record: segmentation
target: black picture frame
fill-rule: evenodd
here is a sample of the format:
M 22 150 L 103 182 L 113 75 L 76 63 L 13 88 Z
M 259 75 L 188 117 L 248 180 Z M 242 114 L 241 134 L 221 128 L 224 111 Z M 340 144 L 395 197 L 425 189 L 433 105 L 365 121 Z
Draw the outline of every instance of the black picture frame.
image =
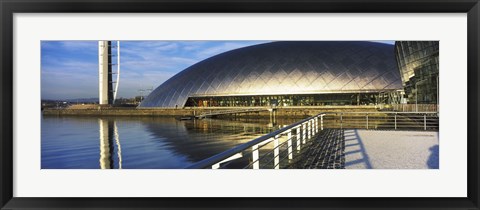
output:
M 140 1 L 130 0 L 92 0 L 88 1 L 74 0 L 0 0 L 1 16 L 1 55 L 0 59 L 1 67 L 1 82 L 0 86 L 1 110 L 0 116 L 1 124 L 0 154 L 1 158 L 0 173 L 0 209 L 65 209 L 69 208 L 84 209 L 275 209 L 279 208 L 286 209 L 374 209 L 394 208 L 399 209 L 479 209 L 479 167 L 478 163 L 480 150 L 478 140 L 480 130 L 478 125 L 479 113 L 479 48 L 479 20 L 480 6 L 477 0 L 415 0 L 409 1 L 387 0 L 339 0 L 335 1 L 327 0 L 232 0 L 228 1 L 212 0 L 144 0 Z M 468 19 L 468 164 L 468 196 L 464 198 L 279 198 L 119 198 L 38 198 L 13 197 L 13 153 L 12 149 L 13 141 L 13 82 L 13 14 L 18 13 L 158 13 L 210 12 L 235 13 L 257 12 L 278 13 L 276 12 L 352 13 L 468 13 Z

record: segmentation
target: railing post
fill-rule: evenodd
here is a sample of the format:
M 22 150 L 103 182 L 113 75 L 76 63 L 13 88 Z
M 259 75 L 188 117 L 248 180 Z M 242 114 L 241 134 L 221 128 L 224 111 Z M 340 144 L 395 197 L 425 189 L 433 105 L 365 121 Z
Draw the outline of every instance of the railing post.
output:
M 395 130 L 397 130 L 397 113 L 395 113 L 394 118 L 395 116 L 395 121 L 394 119 L 395 125 Z
M 319 123 L 318 120 L 318 115 L 315 119 L 316 133 L 318 133 L 318 126 L 319 128 L 318 123 Z
M 366 115 L 366 129 L 368 130 L 369 125 L 367 124 L 369 124 L 368 113 Z
M 259 157 L 258 144 L 253 146 L 252 147 L 252 155 L 253 169 L 257 169 L 261 168 L 259 166 Z
M 316 135 L 315 134 L 315 118 L 313 118 L 312 117 L 311 122 L 312 136 Z
M 293 155 L 292 140 L 292 135 L 291 131 L 292 133 L 291 128 L 288 133 L 287 138 L 288 154 L 288 159 L 291 159 L 289 160 L 293 159 Z
M 296 134 L 297 138 L 296 136 L 297 144 L 297 151 L 300 151 L 301 147 L 301 129 L 299 125 L 296 130 Z
M 426 114 L 424 114 L 424 130 L 426 130 Z
M 323 124 L 323 116 L 325 115 L 321 115 L 321 130 L 323 130 L 324 129 Z
M 307 129 L 308 139 L 309 141 L 312 137 L 312 120 L 309 120 L 307 123 Z
M 312 121 L 312 127 L 313 135 L 315 135 L 317 133 L 316 128 L 316 118 L 313 118 Z
M 307 133 L 306 127 L 306 123 L 303 123 L 302 125 L 303 135 L 302 140 L 302 144 L 305 144 L 306 142 L 307 135 L 306 131 Z
M 274 169 L 279 169 L 279 162 L 280 158 L 279 151 L 280 147 L 279 149 L 279 137 L 278 135 L 274 137 L 274 155 L 273 153 L 274 157 Z

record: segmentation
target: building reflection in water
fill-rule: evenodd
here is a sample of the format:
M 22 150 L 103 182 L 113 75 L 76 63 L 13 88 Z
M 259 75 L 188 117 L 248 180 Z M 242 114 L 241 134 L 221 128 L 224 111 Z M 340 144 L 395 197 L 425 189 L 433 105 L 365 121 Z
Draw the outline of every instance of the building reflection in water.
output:
M 118 128 L 116 122 L 117 121 L 107 120 L 99 118 L 98 123 L 99 121 L 99 128 L 100 150 L 100 157 L 99 161 L 101 169 L 114 169 L 114 162 L 113 158 L 114 154 L 114 148 L 113 142 L 114 138 L 117 149 L 118 163 L 118 169 L 122 169 L 121 145 L 118 133 Z
M 289 124 L 296 121 L 295 119 L 285 119 L 275 124 L 268 118 L 254 119 L 214 119 L 190 120 L 180 121 L 173 118 L 152 118 L 152 121 L 143 121 L 146 129 L 156 142 L 164 148 L 168 147 L 171 152 L 178 156 L 184 157 L 189 161 L 193 163 L 199 161 L 217 154 L 241 144 L 252 140 L 277 129 L 284 124 Z
M 136 121 L 140 119 L 141 124 L 145 127 L 149 136 L 154 137 L 147 143 L 149 148 L 156 148 L 157 151 L 168 150 L 169 158 L 161 157 L 162 152 L 154 152 L 160 157 L 151 157 L 145 158 L 146 162 L 153 159 L 159 158 L 159 162 L 167 161 L 171 161 L 176 158 L 184 158 L 190 164 L 204 159 L 246 142 L 277 129 L 273 122 L 268 119 L 256 120 L 252 119 L 232 120 L 225 120 L 211 119 L 199 120 L 179 121 L 174 118 L 129 118 L 127 121 Z M 99 131 L 100 150 L 99 164 L 101 169 L 122 169 L 122 150 L 117 123 L 127 120 L 123 118 L 120 120 L 113 118 L 98 118 Z M 142 147 L 142 143 L 135 142 L 134 144 L 126 142 L 127 150 L 132 150 L 131 144 Z M 146 151 L 136 149 L 135 153 L 141 153 Z M 131 135 L 124 140 L 130 141 Z M 172 168 L 169 166 L 163 166 L 166 168 Z

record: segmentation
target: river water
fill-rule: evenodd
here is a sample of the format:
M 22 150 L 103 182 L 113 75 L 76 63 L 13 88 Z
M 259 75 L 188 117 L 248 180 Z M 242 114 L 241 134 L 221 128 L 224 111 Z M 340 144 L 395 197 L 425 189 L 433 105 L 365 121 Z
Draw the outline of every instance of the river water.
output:
M 219 119 L 185 120 L 181 121 L 174 118 L 164 117 L 86 117 L 42 116 L 41 131 L 41 165 L 42 169 L 147 169 L 177 169 L 182 168 L 246 142 L 299 120 L 300 119 L 277 119 L 275 123 L 271 123 L 269 119 L 243 119 L 227 120 Z

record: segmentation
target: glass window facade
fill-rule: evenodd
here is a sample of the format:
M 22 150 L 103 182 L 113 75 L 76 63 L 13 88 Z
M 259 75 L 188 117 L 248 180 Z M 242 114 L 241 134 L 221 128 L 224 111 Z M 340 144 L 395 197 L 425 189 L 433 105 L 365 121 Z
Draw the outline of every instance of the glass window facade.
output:
M 439 41 L 397 41 L 395 44 L 395 50 L 397 62 L 408 103 L 415 104 L 413 103 L 424 104 L 438 104 L 438 96 L 439 56 Z
M 251 96 L 223 96 L 201 97 L 189 97 L 184 107 L 247 107 L 270 106 L 280 106 L 284 107 L 293 106 L 305 106 L 348 105 L 373 105 L 398 102 L 400 95 L 388 92 L 386 93 L 349 93 L 327 94 L 314 94 L 292 95 L 273 95 Z

